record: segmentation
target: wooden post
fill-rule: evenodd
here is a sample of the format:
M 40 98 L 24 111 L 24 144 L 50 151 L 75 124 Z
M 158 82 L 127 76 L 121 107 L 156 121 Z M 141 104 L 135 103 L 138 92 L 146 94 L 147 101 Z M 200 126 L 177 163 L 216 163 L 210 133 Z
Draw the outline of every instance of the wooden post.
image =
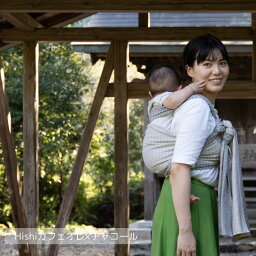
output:
M 144 165 L 143 169 L 145 178 L 144 179 L 144 216 L 145 220 L 152 220 L 153 214 L 157 200 L 156 196 L 157 192 L 156 189 L 157 179 L 155 175 L 151 172 L 150 172 L 148 168 Z M 139 13 L 139 27 L 150 27 L 150 13 Z M 148 99 L 144 99 L 143 107 L 144 125 L 144 130 L 145 132 L 148 123 L 149 123 L 147 111 L 148 104 L 149 100 Z M 146 85 L 143 87 L 148 89 Z
M 144 216 L 145 220 L 152 220 L 154 208 L 155 206 L 154 197 L 155 193 L 154 186 L 154 174 L 148 170 L 148 168 L 144 165 L 143 169 L 145 178 L 144 179 Z M 145 131 L 147 126 L 149 122 L 147 111 L 148 103 L 149 100 L 148 99 L 144 99 L 143 107 L 144 125 L 144 133 Z
M 114 109 L 115 117 L 115 187 L 114 210 L 115 228 L 128 228 L 129 220 L 129 198 L 128 175 L 128 125 L 127 102 L 128 97 L 127 94 L 127 79 L 128 45 L 126 41 L 114 41 L 114 71 L 115 69 L 114 84 L 115 110 Z M 128 242 L 129 242 L 128 238 L 122 240 L 123 244 L 117 243 L 115 247 L 115 256 L 128 256 L 130 248 Z M 128 235 L 128 232 L 123 232 L 122 236 Z
M 55 228 L 61 229 L 64 228 L 69 218 L 74 202 L 80 179 L 84 165 L 85 159 L 86 159 L 93 134 L 98 118 L 101 106 L 105 96 L 110 77 L 113 71 L 113 46 L 111 45 L 108 53 L 102 74 L 99 83 L 92 105 L 88 118 L 88 121 L 83 132 L 80 145 L 78 152 L 65 194 L 63 199 L 58 217 L 56 223 Z M 48 256 L 55 256 L 58 254 L 59 244 L 56 243 L 49 246 L 47 253 Z M 57 239 L 56 242 L 60 242 Z
M 11 117 L 9 109 L 7 96 L 5 91 L 5 87 L 4 72 L 2 67 L 1 58 L 0 61 L 0 71 L 1 75 L 0 82 L 0 136 L 2 144 L 3 155 L 4 155 L 5 168 L 10 196 L 12 209 L 13 220 L 16 228 L 26 228 L 26 223 L 25 216 L 18 184 L 19 180 L 17 163 L 17 159 L 15 150 L 15 146 L 11 126 Z M 30 256 L 28 247 L 25 243 L 24 245 L 19 245 L 19 254 L 22 256 Z
M 24 74 L 23 97 L 23 132 L 24 150 L 23 157 L 24 179 L 24 191 L 25 213 L 26 215 L 28 228 L 37 229 L 39 210 L 39 186 L 38 163 L 38 108 L 39 104 L 38 72 L 39 50 L 38 42 L 33 41 L 29 41 L 24 43 Z M 30 246 L 31 248 L 31 255 L 34 256 L 38 255 L 38 246 L 34 244 Z
M 150 27 L 150 13 L 141 13 L 137 14 L 139 15 L 138 23 L 139 27 Z
M 251 13 L 252 17 L 252 29 L 253 39 L 253 43 L 252 60 L 252 78 L 255 82 L 256 78 L 256 13 Z

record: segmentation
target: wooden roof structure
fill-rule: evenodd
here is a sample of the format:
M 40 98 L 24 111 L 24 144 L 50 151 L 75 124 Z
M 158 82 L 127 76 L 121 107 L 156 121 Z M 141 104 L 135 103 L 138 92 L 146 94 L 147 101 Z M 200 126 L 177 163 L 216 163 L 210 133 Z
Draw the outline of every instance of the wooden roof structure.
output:
M 70 215 L 82 171 L 102 103 L 105 96 L 114 96 L 115 100 L 115 211 L 115 228 L 128 228 L 129 214 L 128 173 L 128 142 L 127 101 L 129 97 L 147 97 L 147 86 L 143 83 L 127 83 L 128 42 L 135 41 L 175 41 L 188 40 L 202 33 L 212 33 L 222 40 L 243 41 L 253 41 L 252 81 L 246 83 L 242 81 L 229 82 L 220 97 L 242 98 L 256 98 L 256 0 L 204 0 L 200 1 L 190 0 L 177 1 L 173 0 L 124 0 L 120 1 L 112 0 L 76 0 L 72 1 L 64 0 L 22 0 L 10 1 L 0 0 L 0 46 L 1 50 L 18 43 L 24 43 L 24 96 L 23 108 L 24 116 L 23 120 L 24 146 L 24 204 L 19 190 L 17 161 L 12 133 L 7 95 L 5 91 L 3 68 L 1 66 L 0 93 L 0 134 L 5 161 L 8 184 L 11 195 L 11 201 L 15 226 L 17 228 L 36 228 L 38 219 L 38 144 L 37 140 L 38 128 L 38 61 L 38 42 L 45 42 L 62 41 L 68 42 L 91 41 L 96 42 L 107 41 L 111 43 L 89 116 L 82 136 L 81 142 L 68 185 L 56 223 L 56 228 L 64 228 Z M 251 26 L 245 27 L 221 27 L 211 26 L 203 28 L 197 27 L 149 27 L 148 12 L 202 12 L 206 13 L 219 12 L 247 12 L 252 14 Z M 141 13 L 138 17 L 138 27 L 84 28 L 65 28 L 61 27 L 74 20 L 98 12 L 134 12 Z M 38 255 L 37 245 L 19 245 L 19 255 L 33 256 Z M 124 243 L 115 245 L 115 256 L 129 256 L 129 243 Z M 58 253 L 59 243 L 49 245 L 47 256 L 56 256 Z M 109 79 L 114 69 L 114 84 L 109 85 Z M 128 238 L 124 238 L 123 242 L 128 242 Z
M 150 27 L 204 27 L 219 26 L 223 27 L 234 26 L 241 27 L 245 26 L 250 27 L 251 25 L 251 13 L 231 12 L 214 13 L 200 12 L 192 12 L 188 13 L 184 12 L 180 13 L 172 12 L 155 12 L 150 14 Z M 99 12 L 95 14 L 74 24 L 75 27 L 138 27 L 138 13 L 132 12 L 127 12 L 123 13 L 117 12 Z
M 0 19 L 0 30 L 5 29 L 15 29 L 13 28 L 19 29 L 23 31 L 32 31 L 39 28 L 43 29 L 44 28 L 57 28 L 62 27 L 74 22 L 82 19 L 93 14 L 90 13 L 60 13 L 56 12 L 52 13 L 17 13 L 1 12 Z M 0 37 L 0 51 L 1 51 L 9 47 L 13 46 L 13 43 L 5 43 Z
M 147 73 L 149 69 L 157 63 L 160 65 L 171 65 L 180 73 L 181 77 L 185 77 L 184 68 L 182 62 L 182 53 L 187 42 L 183 41 L 151 41 L 141 42 L 129 42 L 129 60 L 137 66 L 139 72 L 143 73 Z M 150 27 L 178 27 L 180 28 L 188 26 L 193 27 L 209 27 L 213 26 L 220 27 L 228 27 L 232 26 L 241 27 L 251 27 L 251 13 L 176 13 L 171 12 L 169 13 L 150 13 Z M 230 68 L 232 71 L 229 77 L 230 80 L 251 80 L 251 70 L 250 66 L 252 54 L 252 41 L 223 41 L 229 54 L 230 60 Z M 74 27 L 82 27 L 86 28 L 95 27 L 116 27 L 120 28 L 125 27 L 138 27 L 138 13 L 131 12 L 121 13 L 111 12 L 106 13 L 98 13 L 74 23 Z M 77 52 L 89 53 L 91 57 L 91 61 L 94 65 L 100 59 L 105 60 L 109 48 L 110 42 L 72 42 L 73 49 Z M 242 59 L 243 65 L 240 65 Z

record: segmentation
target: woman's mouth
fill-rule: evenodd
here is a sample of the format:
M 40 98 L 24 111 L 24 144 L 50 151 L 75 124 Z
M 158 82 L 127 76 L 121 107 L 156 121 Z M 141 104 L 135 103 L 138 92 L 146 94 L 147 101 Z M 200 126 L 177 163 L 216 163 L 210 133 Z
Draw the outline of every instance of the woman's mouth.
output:
M 222 84 L 222 78 L 216 78 L 214 79 L 209 79 L 210 82 L 216 85 L 218 85 Z

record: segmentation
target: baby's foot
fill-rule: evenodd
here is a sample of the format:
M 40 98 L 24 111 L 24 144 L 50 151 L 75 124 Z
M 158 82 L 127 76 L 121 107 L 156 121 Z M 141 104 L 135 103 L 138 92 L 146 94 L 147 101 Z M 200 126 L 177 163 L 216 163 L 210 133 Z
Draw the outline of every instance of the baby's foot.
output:
M 192 194 L 191 194 L 190 198 L 190 202 L 194 203 L 195 202 L 196 202 L 200 200 L 200 198 Z

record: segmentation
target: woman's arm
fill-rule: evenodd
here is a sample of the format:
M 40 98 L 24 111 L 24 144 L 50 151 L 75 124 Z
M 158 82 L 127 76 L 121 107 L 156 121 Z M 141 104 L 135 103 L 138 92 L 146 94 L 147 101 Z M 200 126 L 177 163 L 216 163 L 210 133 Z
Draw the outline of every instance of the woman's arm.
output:
M 177 218 L 179 227 L 179 234 L 177 244 L 177 256 L 185 255 L 188 256 L 196 256 L 196 242 L 194 236 L 192 232 L 192 227 L 190 207 L 191 180 L 190 169 L 191 169 L 190 165 L 177 163 L 173 163 L 171 168 L 170 177 L 170 181 L 172 189 L 172 194 L 174 206 L 176 213 Z

